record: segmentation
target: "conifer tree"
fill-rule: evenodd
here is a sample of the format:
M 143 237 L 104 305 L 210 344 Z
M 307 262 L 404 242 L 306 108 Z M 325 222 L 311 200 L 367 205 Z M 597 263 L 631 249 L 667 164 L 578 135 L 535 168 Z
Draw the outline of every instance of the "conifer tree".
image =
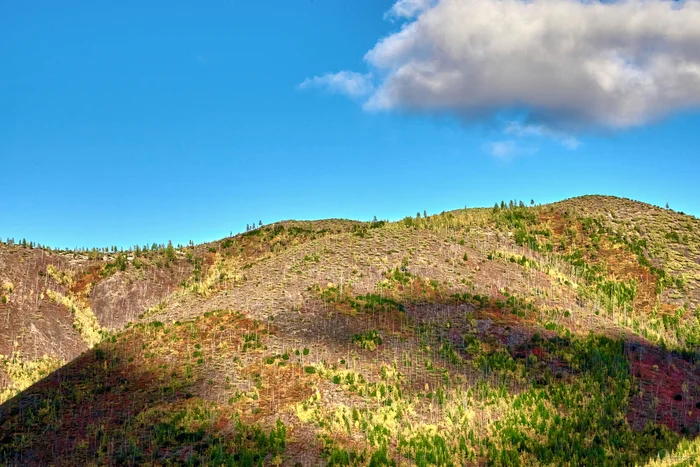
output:
M 173 246 L 171 241 L 169 241 L 165 251 L 166 260 L 171 261 L 175 260 L 175 250 Z

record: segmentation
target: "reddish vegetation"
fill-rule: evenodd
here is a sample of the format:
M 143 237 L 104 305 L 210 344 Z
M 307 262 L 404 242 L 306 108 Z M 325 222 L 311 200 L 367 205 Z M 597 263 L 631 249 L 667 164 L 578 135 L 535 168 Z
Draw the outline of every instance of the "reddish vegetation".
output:
M 635 280 L 637 284 L 637 292 L 634 303 L 635 310 L 651 313 L 654 307 L 657 303 L 656 296 L 656 290 L 657 278 L 652 274 L 648 268 L 640 266 L 638 259 L 625 247 L 613 245 L 609 240 L 600 241 L 600 247 L 596 254 L 597 258 L 591 258 L 591 264 L 604 264 L 611 275 L 619 280 Z
M 264 366 L 260 372 L 260 366 L 253 366 L 247 370 L 251 373 L 259 373 L 261 377 L 266 383 L 260 393 L 259 403 L 255 412 L 245 419 L 250 422 L 257 422 L 266 417 L 278 417 L 281 407 L 288 407 L 305 400 L 312 395 L 313 391 L 308 383 L 310 378 L 304 372 L 302 366 L 289 366 L 280 367 L 274 364 Z
M 102 269 L 102 265 L 97 264 L 90 266 L 84 270 L 77 273 L 72 283 L 71 290 L 74 294 L 81 294 L 87 289 L 89 285 L 99 282 L 102 277 L 101 277 L 100 273 Z
M 553 234 L 557 236 L 561 236 L 564 232 L 567 222 L 563 216 L 560 211 L 554 211 L 552 212 L 545 212 L 541 213 L 538 217 L 539 221 L 543 224 L 549 225 L 551 229 Z
M 568 220 L 558 211 L 541 213 L 538 217 L 540 222 L 549 226 L 552 231 L 554 240 L 557 241 L 564 237 L 564 233 L 567 228 L 573 228 L 576 232 L 576 239 L 575 244 L 580 247 L 586 262 L 592 265 L 603 265 L 609 275 L 617 280 L 623 281 L 634 280 L 637 284 L 637 292 L 634 302 L 635 310 L 651 313 L 655 306 L 659 305 L 660 312 L 672 313 L 677 308 L 672 305 L 657 302 L 656 293 L 657 277 L 652 274 L 648 268 L 640 265 L 637 257 L 624 245 L 617 245 L 607 238 L 602 238 L 598 245 L 594 246 L 589 238 L 584 232 L 581 222 L 577 220 Z
M 662 423 L 674 431 L 685 432 L 694 432 L 700 424 L 700 376 L 692 364 L 668 352 L 664 352 L 656 348 L 639 345 L 630 345 L 628 349 L 630 370 L 638 385 L 632 389 L 628 419 L 633 427 L 641 429 L 649 422 Z

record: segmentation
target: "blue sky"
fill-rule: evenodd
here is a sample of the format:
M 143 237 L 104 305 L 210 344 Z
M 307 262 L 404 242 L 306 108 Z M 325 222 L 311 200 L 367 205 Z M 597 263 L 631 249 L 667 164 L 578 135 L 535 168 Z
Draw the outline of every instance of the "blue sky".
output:
M 338 217 L 368 220 L 375 216 L 394 220 L 425 210 L 431 213 L 467 206 L 492 206 L 495 201 L 517 199 L 547 202 L 589 193 L 621 195 L 700 216 L 698 149 L 700 145 L 700 113 L 691 105 L 644 117 L 640 123 L 616 125 L 597 121 L 598 114 L 587 108 L 564 129 L 543 118 L 530 127 L 543 130 L 515 134 L 502 126 L 503 116 L 520 106 L 496 102 L 490 112 L 461 112 L 465 108 L 417 106 L 396 99 L 382 109 L 370 108 L 371 97 L 355 96 L 323 84 L 299 87 L 304 81 L 346 69 L 370 77 L 372 90 L 388 89 L 387 71 L 364 57 L 380 42 L 418 18 L 386 15 L 394 2 L 374 0 L 334 1 L 211 1 L 204 8 L 192 2 L 127 1 L 51 2 L 6 0 L 0 4 L 0 238 L 23 238 L 58 247 L 119 245 L 213 240 L 245 229 L 247 222 Z M 577 147 L 562 143 L 565 138 L 575 139 Z

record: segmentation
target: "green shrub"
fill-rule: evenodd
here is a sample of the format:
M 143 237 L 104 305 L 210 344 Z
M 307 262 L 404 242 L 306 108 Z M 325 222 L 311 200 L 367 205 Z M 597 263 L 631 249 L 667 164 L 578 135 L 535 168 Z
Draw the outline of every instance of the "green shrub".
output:
M 382 340 L 381 336 L 377 330 L 370 330 L 360 334 L 354 334 L 351 341 L 359 347 L 363 349 L 372 351 L 376 350 L 378 346 L 382 344 Z

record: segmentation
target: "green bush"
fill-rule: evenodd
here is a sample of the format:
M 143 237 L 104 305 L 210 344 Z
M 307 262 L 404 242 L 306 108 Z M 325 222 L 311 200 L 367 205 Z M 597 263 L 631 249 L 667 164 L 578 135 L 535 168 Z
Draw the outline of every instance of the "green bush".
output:
M 377 349 L 377 347 L 383 343 L 381 336 L 377 330 L 370 330 L 360 334 L 354 334 L 352 338 L 352 342 L 362 349 L 373 351 Z

